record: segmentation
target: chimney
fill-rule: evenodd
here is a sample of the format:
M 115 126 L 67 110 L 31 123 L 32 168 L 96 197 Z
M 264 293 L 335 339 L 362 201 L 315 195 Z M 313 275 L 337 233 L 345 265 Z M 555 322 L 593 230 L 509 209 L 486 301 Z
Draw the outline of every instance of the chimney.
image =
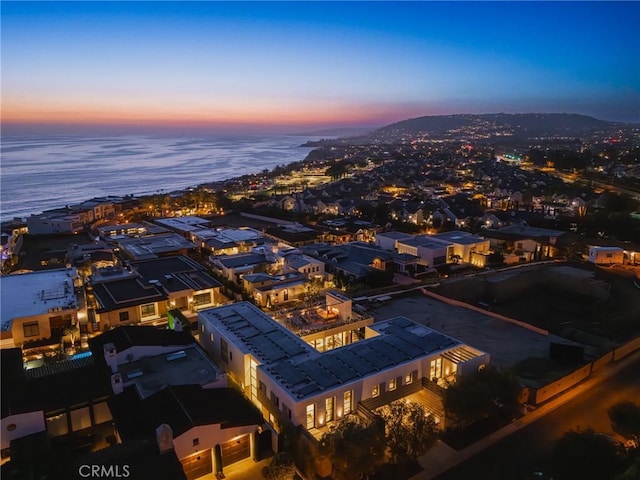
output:
M 114 343 L 108 343 L 103 346 L 105 362 L 111 367 L 112 373 L 116 373 L 118 369 L 117 358 L 116 354 L 117 352 Z
M 115 395 L 117 395 L 123 393 L 124 385 L 123 386 L 122 375 L 119 373 L 114 373 L 111 377 L 111 381 L 112 389 Z
M 163 454 L 172 451 L 174 448 L 172 427 L 165 423 L 156 428 L 156 439 L 160 453 Z

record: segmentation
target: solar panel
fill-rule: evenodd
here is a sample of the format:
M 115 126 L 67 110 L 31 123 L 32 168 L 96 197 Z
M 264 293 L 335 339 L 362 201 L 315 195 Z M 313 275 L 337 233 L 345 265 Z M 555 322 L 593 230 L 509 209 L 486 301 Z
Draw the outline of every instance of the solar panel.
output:
M 399 337 L 389 335 L 385 340 L 390 344 L 394 346 L 400 350 L 406 352 L 412 359 L 424 353 L 422 349 Z
M 333 355 L 327 354 L 320 357 L 317 361 L 320 364 L 329 371 L 340 380 L 341 383 L 355 378 L 359 375 L 348 366 Z
M 406 360 L 410 358 L 409 355 L 402 351 L 397 349 L 396 347 L 386 342 L 386 337 L 383 337 L 374 342 L 370 343 L 371 348 L 376 350 L 395 363 L 398 363 Z
M 364 344 L 361 348 L 356 348 L 354 352 L 368 362 L 378 370 L 386 368 L 392 364 L 390 360 L 374 350 Z
M 322 388 L 326 388 L 339 383 L 338 379 L 327 370 L 313 360 L 308 360 L 298 365 L 298 368 L 308 375 L 314 383 Z
M 364 360 L 353 352 L 353 347 L 347 349 L 341 349 L 332 354 L 335 357 L 353 369 L 361 376 L 363 376 L 376 370 L 374 366 Z
M 284 380 L 285 386 L 291 387 L 298 384 L 302 382 L 306 379 L 306 376 L 295 367 L 295 366 L 288 362 L 281 362 L 275 367 L 269 369 L 276 378 L 280 377 Z

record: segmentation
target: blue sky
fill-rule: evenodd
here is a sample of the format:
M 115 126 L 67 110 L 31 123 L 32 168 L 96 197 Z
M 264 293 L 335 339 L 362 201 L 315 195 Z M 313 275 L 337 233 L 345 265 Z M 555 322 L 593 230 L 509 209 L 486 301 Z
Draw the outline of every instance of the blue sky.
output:
M 2 2 L 2 124 L 176 125 L 265 130 L 357 125 L 381 125 L 406 118 L 432 114 L 506 112 L 567 112 L 587 114 L 609 120 L 640 121 L 640 4 L 636 2 L 395 2 L 254 2 L 139 2 Z

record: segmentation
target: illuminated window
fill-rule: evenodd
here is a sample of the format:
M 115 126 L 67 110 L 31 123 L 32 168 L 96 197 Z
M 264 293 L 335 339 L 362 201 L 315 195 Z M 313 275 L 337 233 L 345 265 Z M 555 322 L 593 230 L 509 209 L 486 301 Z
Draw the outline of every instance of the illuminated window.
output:
M 54 415 L 46 418 L 46 423 L 47 431 L 50 437 L 60 436 L 67 434 L 69 431 L 66 412 L 58 415 Z
M 407 385 L 412 383 L 412 377 L 411 373 L 409 373 L 405 375 L 405 384 L 407 384 Z
M 315 426 L 315 404 L 311 404 L 306 406 L 306 427 L 308 430 L 314 428 Z
M 212 333 L 210 333 L 210 341 L 213 342 L 214 340 L 214 334 Z
M 24 338 L 28 337 L 39 336 L 39 326 L 38 322 L 31 322 L 23 324 L 24 334 Z
M 71 411 L 71 419 L 72 427 L 73 431 L 83 430 L 92 426 L 91 419 L 89 411 L 89 407 L 85 407 Z
M 151 303 L 149 304 L 141 305 L 141 316 L 142 318 L 155 317 L 156 315 L 156 305 L 155 303 Z
M 193 304 L 194 306 L 205 305 L 212 303 L 211 298 L 211 292 L 208 291 L 208 292 L 197 294 L 193 296 Z
M 343 401 L 343 410 L 345 415 L 351 413 L 352 409 L 352 390 L 349 390 L 344 392 Z
M 326 414 L 326 421 L 329 422 L 334 420 L 334 415 L 335 397 L 329 397 L 325 400 Z
M 112 420 L 112 416 L 109 408 L 107 402 L 101 402 L 93 405 L 94 423 L 98 425 Z
M 375 397 L 379 396 L 380 392 L 379 387 L 379 385 L 374 385 L 372 388 L 371 392 L 371 396 L 374 397 Z
M 392 391 L 396 389 L 396 381 L 395 379 L 391 379 L 390 381 L 389 379 L 389 391 Z

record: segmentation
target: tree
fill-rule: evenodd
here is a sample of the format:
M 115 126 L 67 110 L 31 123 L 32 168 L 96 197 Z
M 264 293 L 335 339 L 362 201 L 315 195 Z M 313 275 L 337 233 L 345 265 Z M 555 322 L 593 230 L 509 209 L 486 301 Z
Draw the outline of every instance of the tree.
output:
M 552 462 L 554 470 L 561 480 L 571 480 L 575 479 L 586 480 L 610 480 L 624 468 L 623 460 L 615 443 L 611 438 L 605 435 L 596 433 L 592 430 L 578 431 L 573 430 L 566 433 L 554 446 L 552 454 Z
M 640 405 L 628 401 L 615 404 L 607 411 L 612 424 L 613 430 L 617 433 L 628 439 L 631 439 L 640 442 Z
M 295 466 L 292 457 L 285 451 L 278 453 L 272 458 L 270 465 L 266 467 L 265 476 L 266 480 L 293 480 L 295 473 Z
M 521 387 L 515 375 L 508 371 L 489 366 L 471 375 L 463 377 L 445 391 L 444 403 L 447 414 L 459 427 L 463 428 L 474 422 L 483 418 L 499 416 L 506 418 L 512 418 L 518 414 L 520 407 L 519 396 L 520 398 Z
M 320 452 L 328 456 L 334 466 L 333 478 L 337 480 L 347 480 L 356 479 L 367 474 L 384 461 L 385 442 L 384 433 L 384 427 L 381 418 L 370 421 L 366 421 L 355 415 L 348 415 L 342 419 L 332 431 L 323 435 L 320 441 Z
M 69 336 L 71 341 L 72 347 L 75 343 L 75 338 L 79 330 L 77 325 L 69 325 L 69 326 L 65 328 L 64 333 L 65 336 Z
M 387 446 L 392 457 L 392 462 L 397 463 L 404 456 L 415 459 L 426 451 L 437 439 L 437 428 L 434 418 L 420 404 L 412 402 L 408 403 L 398 400 L 385 407 L 382 416 L 385 422 L 385 429 Z

